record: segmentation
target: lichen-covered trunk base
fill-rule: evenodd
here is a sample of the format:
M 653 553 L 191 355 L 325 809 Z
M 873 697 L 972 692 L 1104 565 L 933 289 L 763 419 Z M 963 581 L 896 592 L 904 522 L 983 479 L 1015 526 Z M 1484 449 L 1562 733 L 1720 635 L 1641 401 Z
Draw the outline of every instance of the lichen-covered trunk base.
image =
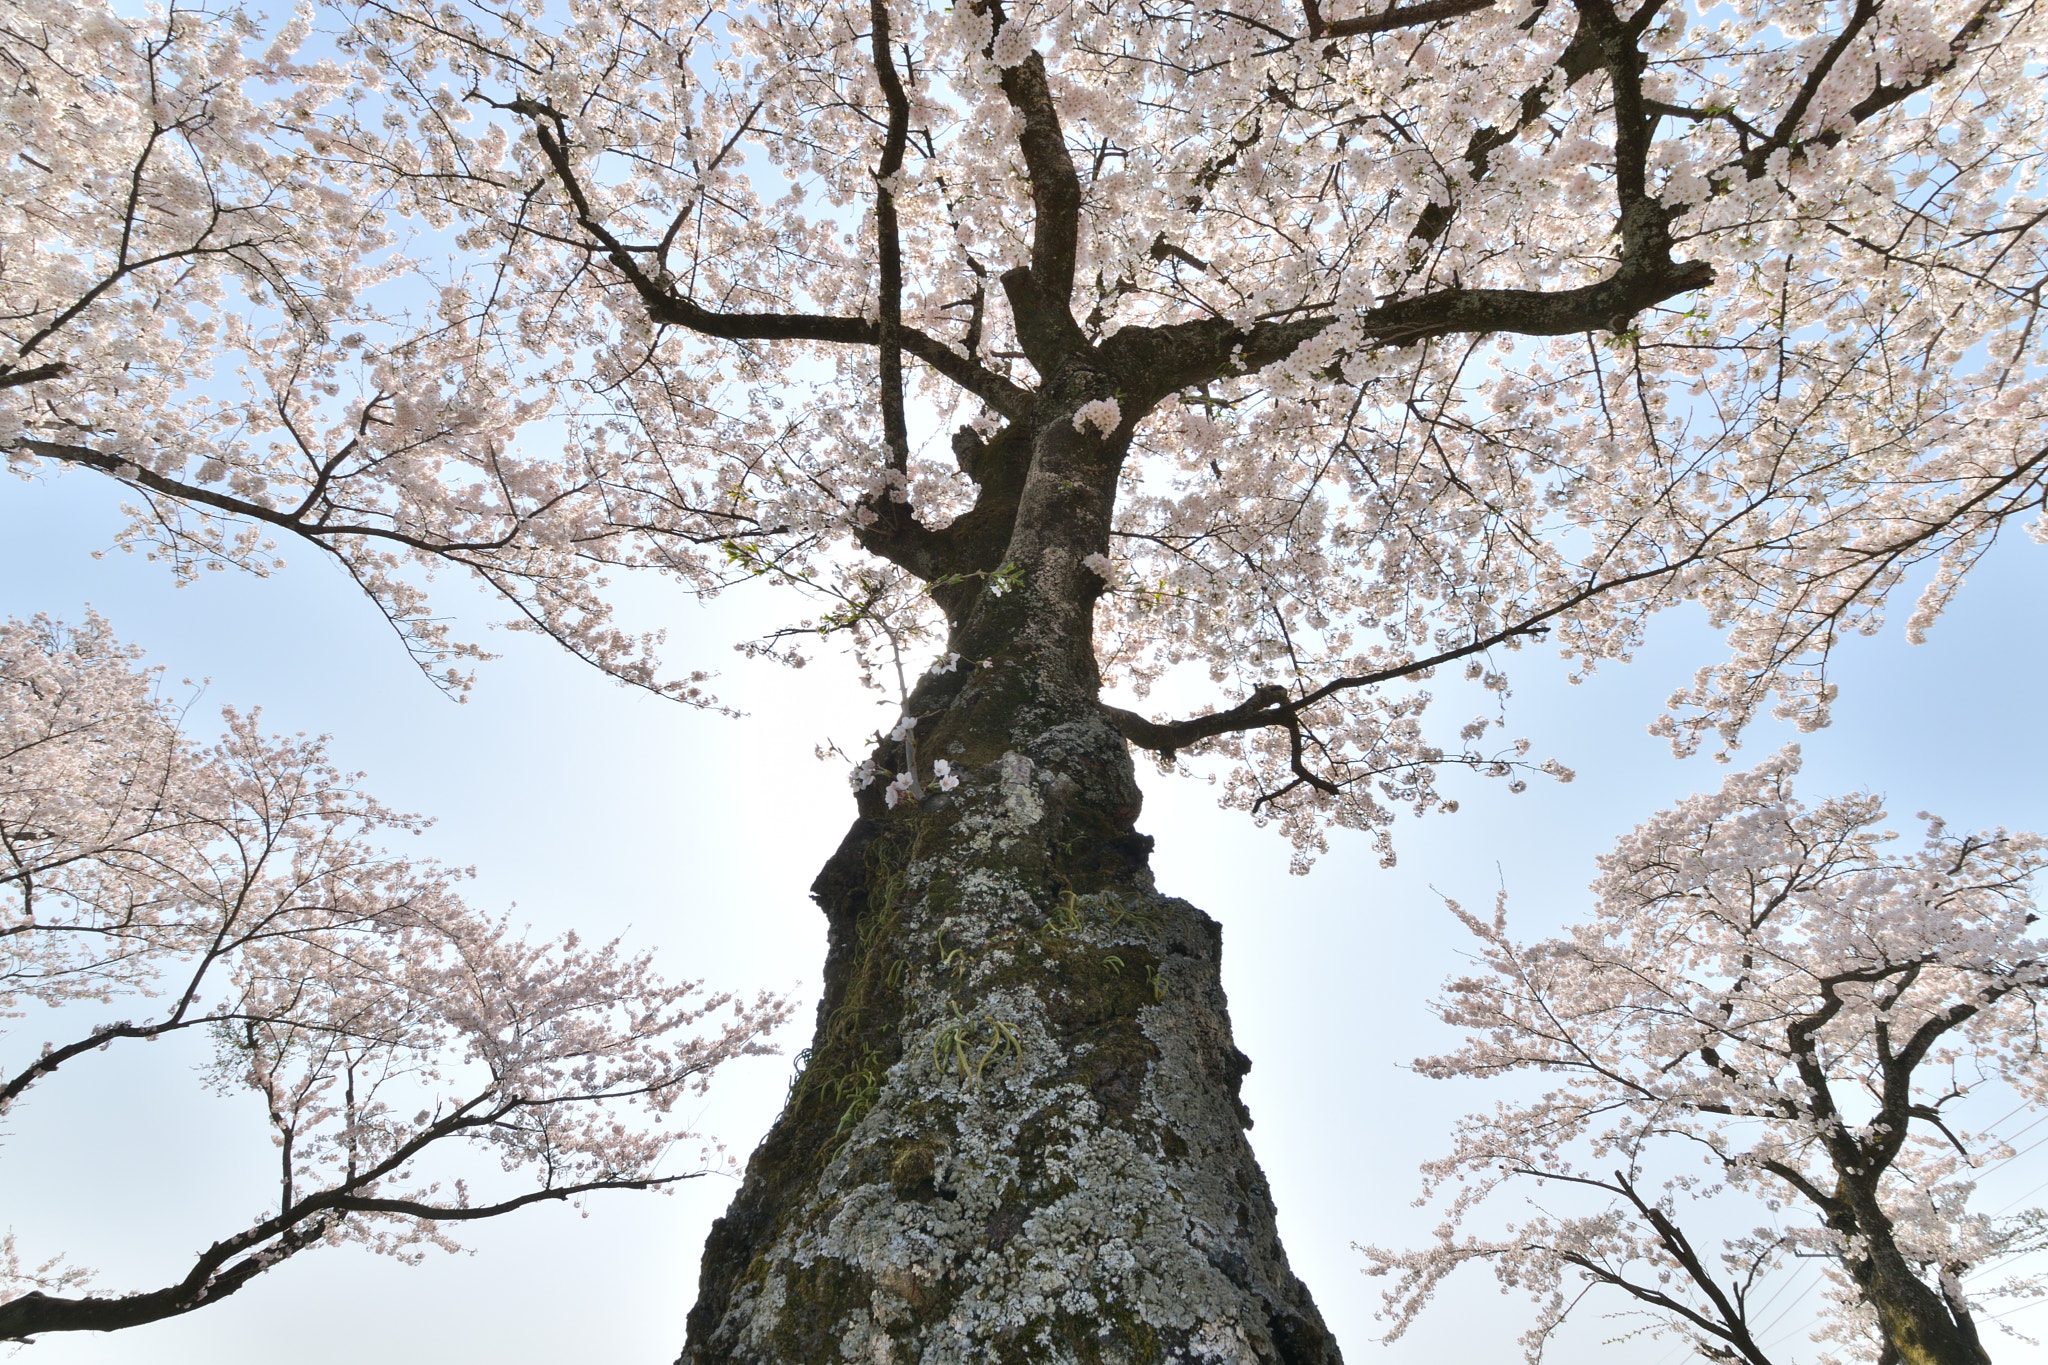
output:
M 1337 1348 L 1279 1246 L 1269 1190 L 1247 1143 L 1238 1087 L 1248 1063 L 1233 1046 L 1219 976 L 1220 929 L 1200 910 L 1154 891 L 1145 857 L 1150 842 L 1130 829 L 1138 798 L 1122 739 L 1091 718 L 969 766 L 961 788 L 856 824 L 814 888 L 832 926 L 819 1029 L 784 1112 L 750 1164 L 741 1192 L 711 1233 L 683 1360 L 692 1365 L 759 1365 L 1214 1362 L 1235 1365 L 1340 1365 Z

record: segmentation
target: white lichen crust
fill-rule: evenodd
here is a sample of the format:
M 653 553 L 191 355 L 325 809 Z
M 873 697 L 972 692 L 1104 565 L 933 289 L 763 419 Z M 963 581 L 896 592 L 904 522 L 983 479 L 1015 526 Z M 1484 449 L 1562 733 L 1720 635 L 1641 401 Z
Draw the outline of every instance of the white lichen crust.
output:
M 808 1066 L 727 1217 L 712 1234 L 685 1362 L 751 1364 L 1226 1361 L 1229 1365 L 1338 1365 L 1338 1352 L 1278 1245 L 1269 1192 L 1248 1145 L 1237 1085 L 1248 1064 L 1232 1045 L 1218 972 L 1219 929 L 1202 911 L 1153 891 L 1141 837 L 1101 826 L 1090 813 L 1137 808 L 1121 740 L 1085 725 L 1046 734 L 1030 754 L 1007 750 L 907 819 L 857 826 L 817 889 L 834 924 L 827 993 Z

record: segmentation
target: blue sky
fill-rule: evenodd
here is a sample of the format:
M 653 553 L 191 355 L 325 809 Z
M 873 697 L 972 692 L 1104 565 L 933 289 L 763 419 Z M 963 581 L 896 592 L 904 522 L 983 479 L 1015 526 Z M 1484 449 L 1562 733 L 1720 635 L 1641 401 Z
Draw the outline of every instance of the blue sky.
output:
M 438 817 L 418 851 L 478 871 L 470 898 L 554 933 L 569 927 L 657 948 L 668 971 L 731 988 L 816 991 L 824 928 L 804 889 L 852 815 L 840 763 L 817 763 L 812 746 L 831 738 L 849 750 L 889 713 L 828 661 L 794 674 L 733 655 L 730 645 L 795 605 L 737 592 L 709 606 L 637 594 L 633 610 L 668 625 L 676 662 L 720 670 L 719 691 L 750 714 L 730 720 L 620 689 L 538 640 L 499 632 L 471 703 L 456 707 L 420 679 L 366 601 L 312 552 L 285 546 L 292 567 L 267 581 L 224 572 L 177 590 L 162 566 L 107 549 L 121 520 L 111 484 L 77 474 L 0 483 L 0 614 L 78 616 L 89 602 L 173 678 L 208 679 L 194 728 L 203 732 L 218 704 L 260 705 L 271 729 L 333 734 L 336 757 L 388 803 Z M 1425 1008 L 1435 984 L 1460 966 L 1461 934 L 1437 893 L 1480 905 L 1505 885 L 1519 932 L 1538 936 L 1582 912 L 1596 854 L 1662 803 L 1722 779 L 1707 758 L 1678 762 L 1645 730 L 1667 694 L 1719 646 L 1696 616 L 1662 620 L 1637 659 L 1573 688 L 1542 650 L 1515 655 L 1509 730 L 1578 770 L 1578 781 L 1510 796 L 1500 782 L 1466 783 L 1459 815 L 1403 824 L 1398 868 L 1383 871 L 1363 839 L 1341 835 L 1310 877 L 1289 877 L 1282 841 L 1215 805 L 1208 787 L 1142 772 L 1159 883 L 1222 920 L 1237 1042 L 1256 1062 L 1245 1088 L 1290 1253 L 1353 1361 L 1509 1360 L 1528 1308 L 1479 1275 L 1456 1283 L 1412 1336 L 1389 1349 L 1374 1345 L 1376 1293 L 1350 1243 L 1418 1241 L 1433 1220 L 1411 1208 L 1417 1162 L 1437 1150 L 1454 1115 L 1493 1099 L 1483 1088 L 1423 1082 L 1400 1065 L 1448 1041 Z M 466 1233 L 472 1253 L 405 1268 L 350 1249 L 309 1252 L 224 1302 L 180 1320 L 101 1338 L 51 1338 L 32 1348 L 37 1364 L 251 1362 L 668 1360 L 679 1350 L 703 1234 L 733 1189 L 715 1176 L 685 1184 L 673 1198 L 614 1195 L 587 1210 L 537 1209 Z M 0 1141 L 0 1207 L 31 1255 L 62 1251 L 103 1269 L 102 1289 L 154 1288 L 266 1198 L 273 1157 L 252 1102 L 203 1092 L 189 1055 L 164 1045 L 105 1055 L 20 1104 Z M 1808 796 L 1865 786 L 1889 794 L 1898 827 L 1928 808 L 1958 824 L 2048 828 L 2048 735 L 2040 700 L 2048 659 L 2047 551 L 2016 534 L 1984 565 L 1925 647 L 1908 647 L 1898 626 L 1842 650 L 1835 725 L 1804 739 Z M 747 1062 L 722 1075 L 695 1123 L 744 1154 L 773 1117 L 788 1077 L 788 1056 Z M 1593 1313 L 1566 1345 L 1571 1357 L 1659 1365 L 1669 1346 L 1600 1346 L 1616 1329 Z M 476 630 L 494 614 L 465 584 L 443 577 L 439 606 Z M 2018 1194 L 2048 1178 L 2048 1151 L 1997 1172 L 1995 1188 Z M 1768 723 L 1751 733 L 1738 764 L 1791 737 Z M 792 1055 L 808 1038 L 808 1009 L 781 1041 Z M 1792 1314 L 1786 1359 L 1812 1360 Z M 2007 1344 L 2000 1362 L 2048 1359 L 2048 1354 Z

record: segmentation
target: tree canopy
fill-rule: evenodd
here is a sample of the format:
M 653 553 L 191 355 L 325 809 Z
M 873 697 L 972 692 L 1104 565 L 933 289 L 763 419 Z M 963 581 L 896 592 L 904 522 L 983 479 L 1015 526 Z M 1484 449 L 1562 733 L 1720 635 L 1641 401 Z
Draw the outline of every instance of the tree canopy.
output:
M 143 501 L 133 532 L 183 563 L 262 563 L 262 536 L 293 535 L 339 557 L 438 675 L 471 648 L 430 615 L 413 562 L 461 564 L 541 629 L 627 681 L 703 698 L 610 619 L 603 573 L 646 566 L 702 593 L 757 574 L 808 586 L 829 600 L 792 629 L 919 632 L 1007 567 L 1086 597 L 1106 670 L 1137 693 L 1177 668 L 1214 681 L 1215 703 L 1178 720 L 1118 713 L 1126 736 L 1162 756 L 1204 748 L 1231 758 L 1230 798 L 1314 849 L 1326 822 L 1381 831 L 1397 806 L 1431 807 L 1446 763 L 1508 773 L 1520 755 L 1471 724 L 1426 726 L 1427 678 L 1446 666 L 1504 679 L 1499 651 L 1541 638 L 1584 668 L 1629 655 L 1651 611 L 1697 600 L 1728 633 L 1732 651 L 1674 699 L 1673 743 L 1732 738 L 1761 705 L 1824 721 L 1829 653 L 1916 564 L 1941 564 L 1912 624 L 1922 630 L 2003 522 L 2041 498 L 2041 117 L 2033 4 L 1492 4 L 1175 6 L 746 7 L 664 3 L 309 9 L 274 35 L 230 7 L 124 19 L 100 7 L 10 5 L 8 357 L 0 366 L 10 462 L 63 461 L 121 478 Z M 1031 433 L 1070 422 L 1100 437 L 1083 533 L 1052 563 L 1029 554 Z

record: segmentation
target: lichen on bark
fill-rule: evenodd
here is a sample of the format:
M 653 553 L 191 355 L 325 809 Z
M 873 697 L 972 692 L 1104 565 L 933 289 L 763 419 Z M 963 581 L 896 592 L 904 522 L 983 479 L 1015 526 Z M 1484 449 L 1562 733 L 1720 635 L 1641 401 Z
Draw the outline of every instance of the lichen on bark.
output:
M 959 790 L 857 822 L 813 889 L 831 924 L 817 1036 L 787 1105 L 708 1242 L 684 1360 L 690 1364 L 832 1362 L 1198 1362 L 1336 1365 L 1339 1353 L 1278 1243 L 1269 1191 L 1248 1144 L 1238 1085 L 1249 1064 L 1232 1043 L 1219 976 L 1220 928 L 1198 908 L 1157 893 L 1146 861 L 1150 841 L 1132 829 L 1139 798 L 1124 742 L 1105 718 L 1081 718 L 970 769 Z

